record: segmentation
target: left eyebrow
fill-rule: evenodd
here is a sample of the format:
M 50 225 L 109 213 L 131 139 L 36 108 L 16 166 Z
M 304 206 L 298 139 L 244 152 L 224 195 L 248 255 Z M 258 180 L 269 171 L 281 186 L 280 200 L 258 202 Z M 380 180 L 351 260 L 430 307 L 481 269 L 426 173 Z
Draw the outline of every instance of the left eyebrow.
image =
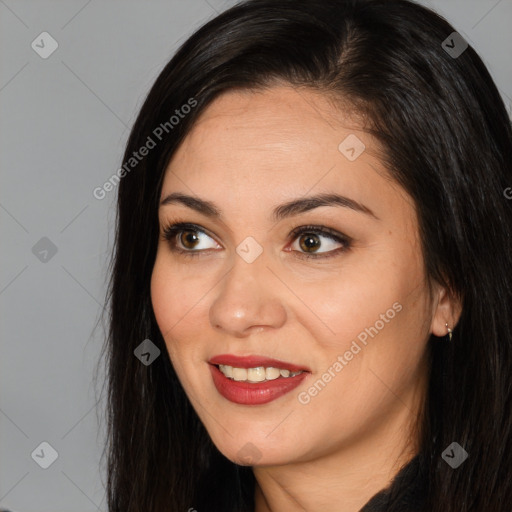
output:
M 290 201 L 279 206 L 273 210 L 273 217 L 276 222 L 288 217 L 309 211 L 322 206 L 330 206 L 345 207 L 370 216 L 378 220 L 380 220 L 370 208 L 348 197 L 336 194 L 319 194 L 319 195 L 302 198 Z
M 370 216 L 378 220 L 380 220 L 370 208 L 348 197 L 336 194 L 318 194 L 320 195 L 306 197 L 293 200 L 282 204 L 274 208 L 272 212 L 272 217 L 276 222 L 295 215 L 302 213 L 324 206 L 329 206 L 344 207 Z M 222 212 L 214 203 L 200 198 L 180 193 L 171 193 L 160 202 L 160 206 L 176 203 L 180 203 L 208 217 L 222 219 Z

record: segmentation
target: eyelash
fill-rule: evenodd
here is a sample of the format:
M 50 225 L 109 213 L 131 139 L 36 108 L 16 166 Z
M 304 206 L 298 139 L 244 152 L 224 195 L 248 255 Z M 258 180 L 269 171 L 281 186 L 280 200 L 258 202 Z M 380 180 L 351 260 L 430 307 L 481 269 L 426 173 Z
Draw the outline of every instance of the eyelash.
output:
M 347 251 L 351 246 L 351 238 L 323 226 L 307 225 L 296 228 L 290 233 L 289 237 L 293 240 L 304 234 L 320 234 L 336 242 L 344 244 L 343 247 L 326 252 L 328 253 L 311 254 L 294 251 L 298 253 L 298 257 L 305 259 L 324 259 L 336 256 L 340 253 Z M 184 231 L 194 231 L 202 233 L 212 238 L 208 233 L 199 226 L 194 224 L 183 222 L 177 222 L 169 224 L 163 228 L 163 239 L 169 242 L 171 250 L 186 257 L 196 257 L 209 249 L 195 250 L 188 250 L 182 249 L 176 246 L 176 236 Z

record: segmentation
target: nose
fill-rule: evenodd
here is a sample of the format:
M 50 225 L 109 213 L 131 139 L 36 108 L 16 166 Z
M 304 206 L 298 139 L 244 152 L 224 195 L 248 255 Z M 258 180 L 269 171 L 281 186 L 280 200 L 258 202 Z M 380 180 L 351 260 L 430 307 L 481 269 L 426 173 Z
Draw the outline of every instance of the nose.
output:
M 233 266 L 216 289 L 218 294 L 215 298 L 210 308 L 209 317 L 212 327 L 234 337 L 242 338 L 266 329 L 278 329 L 284 325 L 287 315 L 282 298 L 279 293 L 282 285 L 272 272 L 267 268 L 264 258 L 261 257 L 249 264 L 241 258 L 237 257 Z

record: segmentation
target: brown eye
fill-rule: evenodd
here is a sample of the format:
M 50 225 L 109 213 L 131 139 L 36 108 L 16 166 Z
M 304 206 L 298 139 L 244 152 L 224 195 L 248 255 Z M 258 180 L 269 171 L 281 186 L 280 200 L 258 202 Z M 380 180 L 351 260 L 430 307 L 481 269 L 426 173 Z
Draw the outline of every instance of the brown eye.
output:
M 308 226 L 303 226 L 293 231 L 291 235 L 295 240 L 292 246 L 298 256 L 306 258 L 328 258 L 346 250 L 350 247 L 350 238 L 324 227 Z
M 318 236 L 311 234 L 303 234 L 299 239 L 299 244 L 302 250 L 306 252 L 314 252 L 314 249 L 320 247 L 321 243 Z
M 188 255 L 192 256 L 197 255 L 207 249 L 211 249 L 218 248 L 218 244 L 215 243 L 215 240 L 204 231 L 195 225 L 188 223 L 178 222 L 173 224 L 172 223 L 163 228 L 163 239 L 168 241 L 171 250 L 182 255 Z M 208 238 L 210 241 L 210 245 L 208 245 Z
M 188 249 L 192 249 L 196 247 L 196 245 L 200 242 L 199 238 L 194 230 L 183 230 L 179 238 L 181 243 L 184 247 Z

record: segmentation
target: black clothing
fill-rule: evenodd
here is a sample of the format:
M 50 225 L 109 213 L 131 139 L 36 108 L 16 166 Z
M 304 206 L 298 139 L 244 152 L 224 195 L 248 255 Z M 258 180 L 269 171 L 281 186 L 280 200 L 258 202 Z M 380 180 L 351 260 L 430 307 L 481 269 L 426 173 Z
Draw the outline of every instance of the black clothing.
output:
M 393 480 L 390 486 L 373 496 L 359 512 L 423 512 L 427 496 L 427 486 L 426 477 L 420 472 L 419 456 L 417 455 L 405 466 L 398 473 Z

